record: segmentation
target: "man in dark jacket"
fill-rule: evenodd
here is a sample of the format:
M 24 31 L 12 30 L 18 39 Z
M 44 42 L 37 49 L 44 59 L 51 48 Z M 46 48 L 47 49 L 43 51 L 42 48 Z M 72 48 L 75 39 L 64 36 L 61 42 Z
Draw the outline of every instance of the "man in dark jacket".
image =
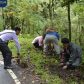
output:
M 72 68 L 74 68 L 80 65 L 81 62 L 82 50 L 83 49 L 79 48 L 81 47 L 69 41 L 69 39 L 65 38 L 63 38 L 61 42 L 63 43 L 63 52 L 61 54 L 61 64 L 59 65 L 63 66 L 63 69 Z

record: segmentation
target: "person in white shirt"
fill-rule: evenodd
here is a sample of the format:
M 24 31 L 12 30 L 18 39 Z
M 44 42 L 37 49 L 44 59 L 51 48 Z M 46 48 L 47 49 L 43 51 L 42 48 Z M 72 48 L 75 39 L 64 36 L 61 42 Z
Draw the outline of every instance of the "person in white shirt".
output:
M 0 50 L 2 53 L 4 60 L 4 69 L 7 69 L 12 68 L 11 65 L 12 53 L 7 44 L 8 41 L 13 40 L 15 42 L 17 49 L 17 54 L 20 55 L 20 43 L 19 45 L 17 34 L 18 36 L 21 30 L 19 27 L 15 27 L 14 30 L 5 30 L 1 32 L 0 33 Z
M 39 49 L 42 50 L 43 42 L 43 37 L 41 36 L 37 36 L 32 42 L 32 43 L 34 46 L 34 47 Z

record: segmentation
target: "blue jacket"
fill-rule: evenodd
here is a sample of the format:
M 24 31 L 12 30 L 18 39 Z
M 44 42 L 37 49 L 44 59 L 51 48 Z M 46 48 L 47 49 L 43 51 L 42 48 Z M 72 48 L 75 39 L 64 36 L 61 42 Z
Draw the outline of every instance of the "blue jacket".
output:
M 60 37 L 58 33 L 59 32 L 48 32 L 44 35 L 46 36 L 47 35 L 53 35 L 57 37 L 59 41 L 59 37 Z

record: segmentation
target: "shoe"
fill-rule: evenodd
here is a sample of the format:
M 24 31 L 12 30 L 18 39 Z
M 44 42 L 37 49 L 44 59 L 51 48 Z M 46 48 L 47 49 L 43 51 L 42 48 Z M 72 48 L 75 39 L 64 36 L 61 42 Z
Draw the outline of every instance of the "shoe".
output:
M 4 69 L 13 69 L 13 67 L 11 66 L 4 66 Z

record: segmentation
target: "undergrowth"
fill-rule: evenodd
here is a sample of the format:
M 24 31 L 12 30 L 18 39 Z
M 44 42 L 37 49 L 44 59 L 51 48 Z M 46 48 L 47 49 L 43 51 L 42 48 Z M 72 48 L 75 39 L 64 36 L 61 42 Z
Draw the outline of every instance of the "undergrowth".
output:
M 73 80 L 70 76 L 68 80 L 65 80 L 57 74 L 57 71 L 56 73 L 52 72 L 54 73 L 53 75 L 51 71 L 50 73 L 49 66 L 51 65 L 52 66 L 58 64 L 58 62 L 55 58 L 51 58 L 50 60 L 50 58 L 46 59 L 44 56 L 42 51 L 38 50 L 33 47 L 32 43 L 31 43 L 34 38 L 33 36 L 27 35 L 21 35 L 19 36 L 19 40 L 21 47 L 21 54 L 20 52 L 21 60 L 22 58 L 24 62 L 24 59 L 28 57 L 29 55 L 30 57 L 31 63 L 35 66 L 34 70 L 35 68 L 35 72 L 38 76 L 39 74 L 39 76 L 43 82 L 42 84 L 79 84 L 76 80 L 76 79 L 73 78 Z M 13 53 L 13 56 L 17 56 L 16 51 L 16 49 L 14 45 L 15 45 L 14 42 L 10 42 L 10 44 L 9 45 Z M 83 83 L 81 82 L 80 84 L 83 84 L 84 82 Z M 55 70 L 56 72 L 56 69 Z M 58 71 L 59 73 L 59 70 Z

